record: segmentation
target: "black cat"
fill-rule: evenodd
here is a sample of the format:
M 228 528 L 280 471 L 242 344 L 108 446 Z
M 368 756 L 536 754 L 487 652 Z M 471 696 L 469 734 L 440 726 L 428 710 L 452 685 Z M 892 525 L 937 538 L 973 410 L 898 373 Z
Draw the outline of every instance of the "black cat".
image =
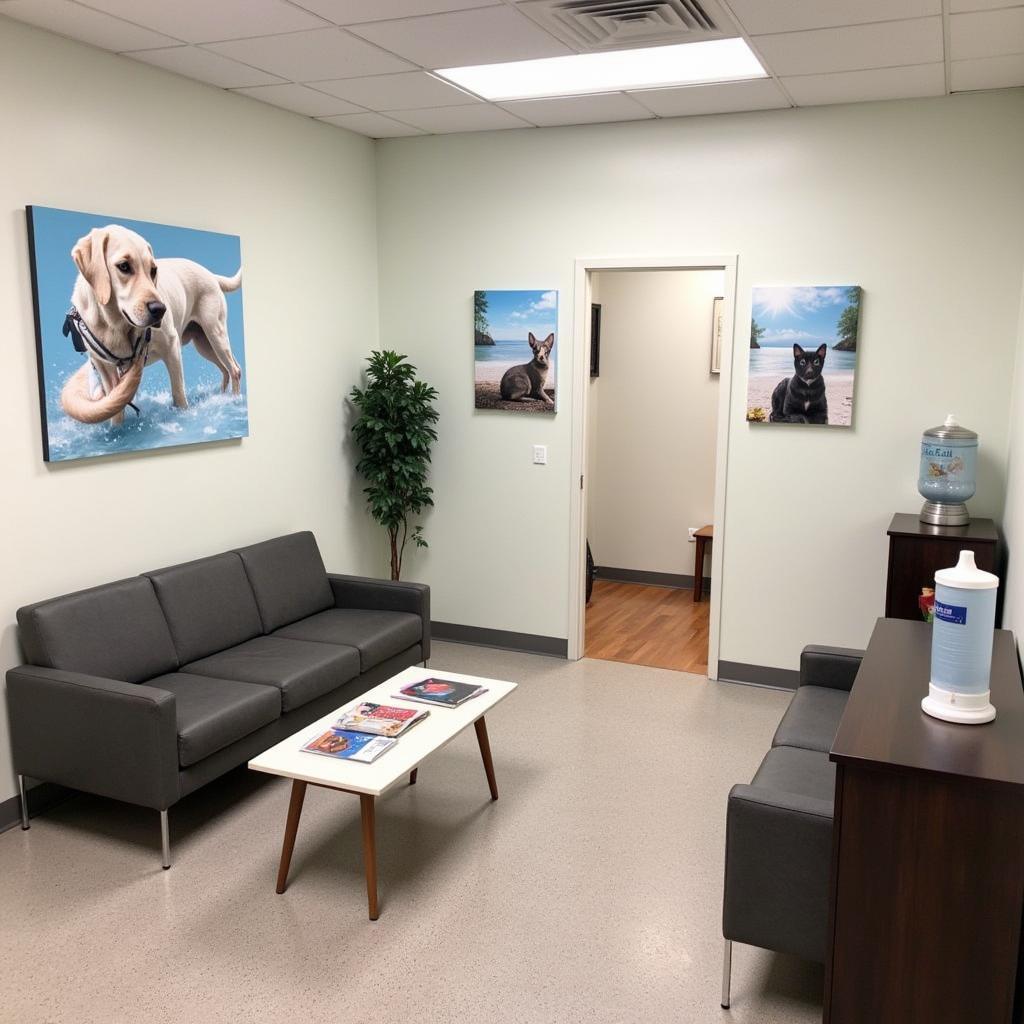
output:
M 824 343 L 813 352 L 806 351 L 799 344 L 793 344 L 795 375 L 779 382 L 772 394 L 772 410 L 769 418 L 771 422 L 828 424 L 828 414 L 825 385 L 822 375 L 827 349 Z

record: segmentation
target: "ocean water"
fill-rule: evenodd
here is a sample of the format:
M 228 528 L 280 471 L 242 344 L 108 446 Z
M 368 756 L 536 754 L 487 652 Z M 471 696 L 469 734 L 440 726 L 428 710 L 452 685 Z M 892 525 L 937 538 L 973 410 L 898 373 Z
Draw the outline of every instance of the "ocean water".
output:
M 527 363 L 533 360 L 533 354 L 527 339 L 510 341 L 506 340 L 498 341 L 492 346 L 473 346 L 475 361 L 483 363 L 496 363 L 508 366 Z M 557 351 L 558 347 L 556 342 L 549 359 L 549 368 L 547 382 L 548 387 L 553 386 Z
M 791 346 L 781 347 L 750 349 L 749 375 L 759 375 L 778 374 L 780 380 L 784 377 L 794 375 L 794 359 Z M 856 352 L 838 351 L 829 348 L 826 357 L 823 372 L 824 376 L 845 374 L 852 375 L 856 366 Z
M 126 408 L 124 423 L 118 427 L 108 424 L 85 424 L 67 417 L 59 407 L 59 390 L 53 395 L 48 395 L 48 433 L 51 461 L 72 460 L 125 452 L 192 444 L 247 436 L 248 420 L 244 377 L 242 395 L 221 394 L 219 370 L 187 389 L 188 409 L 175 409 L 161 364 L 146 368 L 141 388 L 134 399 L 140 414 Z

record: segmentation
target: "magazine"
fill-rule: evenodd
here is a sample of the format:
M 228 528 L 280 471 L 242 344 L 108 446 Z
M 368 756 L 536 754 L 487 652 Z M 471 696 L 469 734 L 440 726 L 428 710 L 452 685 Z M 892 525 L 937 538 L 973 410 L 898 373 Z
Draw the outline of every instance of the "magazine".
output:
M 403 699 L 448 707 L 456 707 L 486 692 L 486 688 L 471 684 L 433 677 L 403 687 L 395 696 Z
M 334 728 L 395 738 L 431 714 L 428 710 L 417 710 L 377 704 L 370 702 L 363 702 L 351 711 L 345 713 L 336 722 Z
M 334 728 L 327 731 L 302 747 L 303 751 L 335 758 L 366 763 L 372 762 L 396 744 L 396 740 L 390 738 Z

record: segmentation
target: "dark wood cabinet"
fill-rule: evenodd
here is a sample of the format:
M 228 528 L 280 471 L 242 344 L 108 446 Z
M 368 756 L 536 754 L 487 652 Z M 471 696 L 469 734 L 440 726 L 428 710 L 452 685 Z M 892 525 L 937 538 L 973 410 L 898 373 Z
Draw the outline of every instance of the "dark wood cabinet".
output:
M 885 619 L 878 621 L 843 715 L 830 757 L 837 767 L 824 1022 L 834 1024 L 1019 1024 L 1024 1014 L 1024 994 L 1020 972 L 1022 914 L 1024 910 L 1024 694 L 1013 635 L 996 630 L 991 681 L 996 720 L 981 726 L 956 725 L 931 719 L 919 708 L 929 682 L 931 629 L 927 624 Z
M 888 529 L 889 545 L 888 573 L 884 617 L 922 621 L 918 600 L 922 587 L 934 587 L 935 570 L 955 566 L 963 549 L 973 550 L 978 568 L 998 574 L 998 533 L 992 519 L 976 519 L 962 527 L 939 527 L 921 522 L 916 514 L 895 514 Z

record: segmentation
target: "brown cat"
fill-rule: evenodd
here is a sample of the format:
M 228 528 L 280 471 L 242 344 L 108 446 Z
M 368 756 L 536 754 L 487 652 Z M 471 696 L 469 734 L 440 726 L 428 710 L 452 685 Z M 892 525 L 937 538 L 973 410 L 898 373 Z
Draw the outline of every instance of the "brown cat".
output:
M 500 383 L 501 399 L 508 401 L 522 401 L 526 399 L 534 399 L 549 404 L 554 404 L 552 399 L 544 389 L 549 363 L 549 355 L 555 340 L 555 335 L 551 332 L 543 342 L 539 342 L 531 332 L 527 338 L 534 355 L 531 362 L 510 367 L 504 374 Z

